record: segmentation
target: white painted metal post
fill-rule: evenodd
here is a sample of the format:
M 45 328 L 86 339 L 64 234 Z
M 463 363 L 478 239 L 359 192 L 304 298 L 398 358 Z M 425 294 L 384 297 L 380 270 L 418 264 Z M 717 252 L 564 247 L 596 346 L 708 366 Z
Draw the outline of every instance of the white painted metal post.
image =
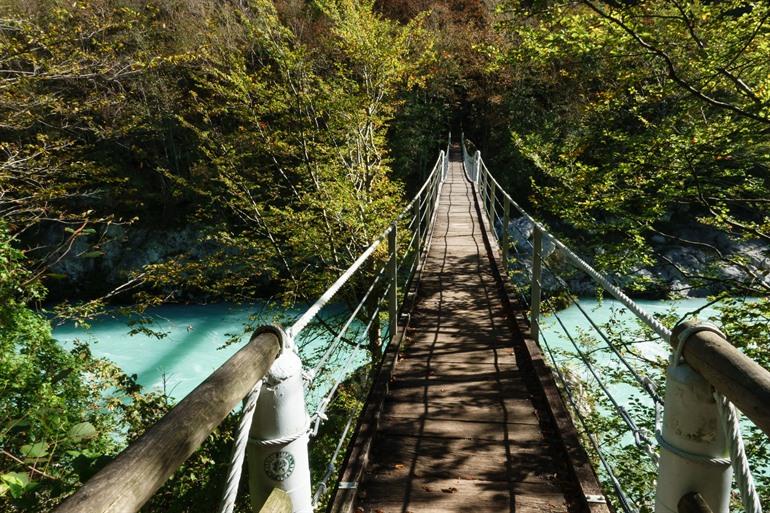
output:
M 480 178 L 481 164 L 481 153 L 477 149 L 474 156 L 474 176 L 473 178 L 474 182 L 478 183 Z
M 429 231 L 434 207 L 434 193 L 435 183 L 431 183 L 425 190 L 426 197 L 425 202 L 425 230 L 426 234 Z
M 446 180 L 448 172 L 448 148 L 446 153 L 442 150 L 441 154 L 442 170 L 442 179 L 441 177 L 442 182 Z
M 438 200 L 438 193 L 441 182 L 437 179 L 435 179 L 433 184 L 429 187 L 432 189 L 431 192 L 430 210 L 428 213 L 428 218 L 432 219 Z
M 542 252 L 542 231 L 536 226 L 534 226 L 533 233 L 533 251 L 532 272 L 531 295 L 531 334 L 534 341 L 539 342 L 539 321 L 541 297 L 542 263 L 541 264 Z
M 247 445 L 247 459 L 249 474 L 249 484 L 252 509 L 255 513 L 261 509 L 274 487 L 287 491 L 291 499 L 294 513 L 313 513 L 308 448 L 309 417 L 305 407 L 301 360 L 295 351 L 293 341 L 283 332 L 283 349 L 266 376 L 257 402 Z
M 490 185 L 489 190 L 489 207 L 488 209 L 490 228 L 494 234 L 495 232 L 495 224 L 496 192 L 496 184 L 493 180 L 489 180 Z
M 417 263 L 415 269 L 419 267 L 420 263 L 420 259 L 422 247 L 422 229 L 421 210 L 420 206 L 421 202 L 421 195 L 418 195 L 415 202 L 414 207 L 414 213 L 415 225 L 414 229 L 415 233 L 416 247 L 416 254 L 415 258 Z
M 698 491 L 714 513 L 728 513 L 732 478 L 732 470 L 712 386 L 699 374 L 683 361 L 670 363 L 667 370 L 662 431 L 657 437 L 661 448 L 655 502 L 655 513 L 677 513 L 679 500 L 687 493 Z M 671 360 L 679 356 L 675 352 Z M 684 336 L 690 336 L 685 329 Z
M 444 171 L 443 175 L 442 182 L 445 181 L 448 175 L 449 161 L 449 155 L 452 142 L 451 131 L 448 134 L 448 142 L 446 150 L 444 154 Z
M 506 275 L 504 278 L 507 278 L 508 274 L 509 241 L 510 208 L 510 201 L 507 195 L 504 195 L 503 221 L 501 243 L 503 268 Z
M 391 226 L 391 230 L 388 235 L 389 265 L 390 285 L 388 310 L 389 314 L 389 331 L 390 339 L 393 340 L 397 333 L 398 299 L 398 285 L 397 280 L 398 276 L 397 255 L 397 226 L 394 222 Z
M 484 175 L 480 173 L 479 160 L 476 155 L 474 158 L 474 181 L 477 185 L 479 193 L 483 193 L 484 189 Z M 483 200 L 483 194 L 482 197 Z

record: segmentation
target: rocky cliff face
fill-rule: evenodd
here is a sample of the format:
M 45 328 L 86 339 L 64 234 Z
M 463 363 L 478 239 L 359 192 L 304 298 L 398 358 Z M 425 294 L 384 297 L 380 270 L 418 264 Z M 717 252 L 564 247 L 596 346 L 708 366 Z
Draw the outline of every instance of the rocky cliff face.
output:
M 184 254 L 196 260 L 211 253 L 216 247 L 210 242 L 206 242 L 201 228 L 190 225 L 181 228 L 163 230 L 148 228 L 112 225 L 94 251 L 94 240 L 87 237 L 78 238 L 65 257 L 51 267 L 50 272 L 54 278 L 46 281 L 49 291 L 49 299 L 53 301 L 98 297 L 110 292 L 141 272 L 146 265 L 163 261 L 177 255 Z M 61 230 L 51 228 L 40 237 L 44 244 L 53 247 L 62 240 Z
M 672 222 L 666 235 L 653 235 L 649 241 L 658 258 L 655 266 L 638 269 L 633 276 L 610 275 L 612 282 L 624 288 L 635 278 L 641 278 L 650 283 L 643 295 L 654 297 L 704 297 L 729 288 L 731 282 L 749 280 L 763 280 L 770 284 L 770 247 L 758 240 L 738 241 L 732 239 L 723 232 L 705 225 L 679 224 Z M 524 217 L 511 220 L 509 236 L 514 246 L 512 258 L 518 254 L 521 258 L 512 265 L 514 279 L 522 285 L 528 286 L 528 278 L 531 272 L 533 226 Z M 568 287 L 577 295 L 588 296 L 594 295 L 597 285 L 582 272 L 573 273 L 570 264 L 554 256 L 552 267 L 557 274 L 563 275 Z M 563 289 L 564 285 L 550 272 L 544 269 L 543 286 L 546 292 L 555 292 Z M 556 249 L 552 241 L 544 237 L 543 244 L 544 254 L 550 256 Z M 592 253 L 573 248 L 581 256 L 591 262 Z M 498 233 L 503 229 L 498 222 Z
M 668 235 L 655 235 L 649 240 L 659 257 L 655 266 L 637 270 L 634 276 L 609 275 L 613 282 L 623 287 L 640 276 L 649 281 L 649 287 L 642 295 L 661 298 L 669 296 L 704 297 L 724 289 L 730 281 L 752 279 L 770 280 L 770 249 L 760 241 L 735 241 L 719 230 L 705 226 L 678 225 L 672 222 Z M 193 259 L 204 258 L 216 249 L 215 243 L 206 242 L 201 227 L 189 225 L 181 228 L 164 230 L 136 227 L 111 226 L 104 238 L 105 242 L 98 245 L 98 256 L 93 250 L 94 241 L 83 238 L 77 240 L 66 257 L 51 267 L 51 274 L 58 278 L 47 281 L 52 301 L 98 297 L 125 283 L 149 264 L 156 263 L 181 254 Z M 513 246 L 511 256 L 513 279 L 528 287 L 532 256 L 532 225 L 523 217 L 512 220 L 508 231 Z M 550 261 L 554 270 L 565 278 L 568 286 L 576 295 L 593 296 L 597 285 L 583 273 L 570 272 L 571 266 L 555 255 Z M 550 272 L 544 271 L 543 284 L 545 292 L 555 292 L 565 288 Z M 52 228 L 41 237 L 42 243 L 53 246 L 62 240 L 62 233 Z M 554 243 L 545 237 L 543 244 L 545 256 L 555 252 Z M 587 250 L 572 248 L 590 262 L 593 254 Z M 175 291 L 190 300 L 203 299 L 190 296 L 188 291 Z M 714 275 L 712 280 L 700 279 L 707 274 Z M 497 230 L 501 233 L 502 227 L 498 222 Z

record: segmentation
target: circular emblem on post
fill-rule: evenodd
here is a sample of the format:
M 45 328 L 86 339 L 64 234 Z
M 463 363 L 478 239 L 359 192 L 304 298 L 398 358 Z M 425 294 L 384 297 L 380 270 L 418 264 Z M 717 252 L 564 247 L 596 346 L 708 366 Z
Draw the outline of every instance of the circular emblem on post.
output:
M 264 464 L 265 471 L 268 477 L 275 481 L 282 481 L 288 478 L 293 472 L 295 465 L 294 457 L 290 453 L 283 451 L 278 451 L 280 452 L 273 453 L 266 457 Z

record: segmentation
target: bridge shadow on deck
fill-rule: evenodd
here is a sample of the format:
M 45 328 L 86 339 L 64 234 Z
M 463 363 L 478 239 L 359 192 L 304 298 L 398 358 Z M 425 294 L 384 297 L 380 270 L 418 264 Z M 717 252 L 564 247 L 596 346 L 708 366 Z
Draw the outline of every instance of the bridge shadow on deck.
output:
M 365 478 L 359 490 L 358 503 L 363 511 L 381 513 L 406 512 L 568 511 L 564 485 L 557 471 L 554 456 L 533 399 L 517 364 L 512 345 L 515 337 L 501 299 L 499 285 L 489 260 L 489 237 L 485 237 L 470 185 L 465 180 L 460 161 L 455 154 L 443 189 L 430 249 L 424 264 L 417 301 L 400 359 L 391 382 Z

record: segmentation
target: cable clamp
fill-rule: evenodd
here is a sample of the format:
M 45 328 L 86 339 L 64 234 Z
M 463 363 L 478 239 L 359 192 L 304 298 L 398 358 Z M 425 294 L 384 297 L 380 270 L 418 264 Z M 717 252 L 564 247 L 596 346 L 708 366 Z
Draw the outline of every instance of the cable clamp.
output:
M 250 437 L 248 439 L 249 443 L 260 446 L 269 446 L 286 445 L 308 434 L 310 427 L 310 418 L 306 416 L 306 421 L 304 427 L 295 433 L 282 437 L 267 440 L 263 440 Z
M 671 364 L 673 366 L 679 365 L 683 360 L 683 352 L 685 344 L 690 337 L 696 333 L 705 331 L 714 333 L 726 339 L 727 338 L 720 328 L 714 324 L 709 322 L 691 326 L 685 329 L 678 335 L 676 349 L 672 355 Z
M 663 437 L 662 432 L 659 431 L 654 435 L 660 447 L 682 458 L 699 463 L 723 466 L 730 466 L 732 462 L 729 458 L 724 458 L 712 457 L 688 451 L 675 446 L 669 442 Z
M 607 502 L 606 497 L 605 499 L 604 495 L 598 494 L 586 494 L 585 497 L 586 502 L 590 504 L 606 504 Z

